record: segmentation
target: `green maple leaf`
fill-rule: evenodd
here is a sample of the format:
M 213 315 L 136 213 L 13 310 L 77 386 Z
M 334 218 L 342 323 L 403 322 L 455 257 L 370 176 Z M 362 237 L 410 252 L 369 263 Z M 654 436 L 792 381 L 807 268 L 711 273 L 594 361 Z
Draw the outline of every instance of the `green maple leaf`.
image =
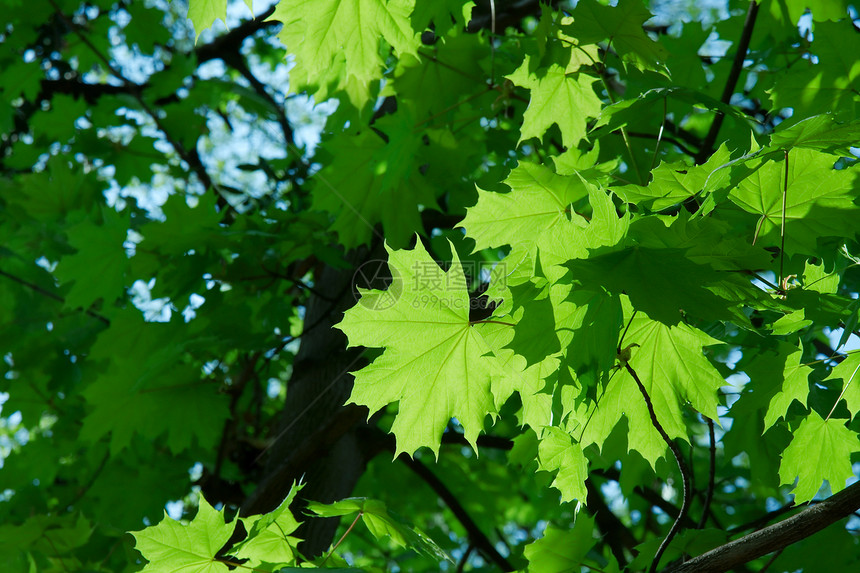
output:
M 321 517 L 328 517 L 345 516 L 360 513 L 363 522 L 377 540 L 388 537 L 397 545 L 418 551 L 438 561 L 447 561 L 453 563 L 452 559 L 430 538 L 419 529 L 388 509 L 385 503 L 379 500 L 363 498 L 348 498 L 329 504 L 314 502 L 308 503 L 308 508 Z
M 396 453 L 412 452 L 424 445 L 438 453 L 443 431 L 451 418 L 456 417 L 463 426 L 466 439 L 474 446 L 487 412 L 495 412 L 491 387 L 492 375 L 499 367 L 489 348 L 480 331 L 480 325 L 471 325 L 469 319 L 470 301 L 462 268 L 456 253 L 450 269 L 446 272 L 440 269 L 419 242 L 413 251 L 395 251 L 386 245 L 393 282 L 387 291 L 360 290 L 362 296 L 357 305 L 347 311 L 342 322 L 337 325 L 349 337 L 349 346 L 383 347 L 386 351 L 370 365 L 355 373 L 355 384 L 349 402 L 367 406 L 371 414 L 390 403 L 399 402 L 399 410 L 392 427 L 397 443 Z
M 418 34 L 413 30 L 410 18 L 414 5 L 414 0 L 299 0 L 279 3 L 270 19 L 282 21 L 284 25 L 278 36 L 296 58 L 297 65 L 308 78 L 328 77 L 330 69 L 343 57 L 345 75 L 362 86 L 382 77 L 384 61 L 383 53 L 380 49 L 380 38 L 392 46 L 397 54 L 416 54 L 420 41 Z M 290 86 L 295 91 L 299 91 L 305 86 Z
M 594 518 L 580 511 L 577 515 L 573 529 L 563 530 L 554 526 L 548 526 L 542 538 L 530 544 L 525 548 L 524 553 L 529 562 L 529 571 L 544 573 L 565 573 L 583 570 L 585 557 L 597 541 L 594 536 L 595 529 Z
M 553 426 L 545 427 L 543 434 L 540 439 L 538 452 L 540 469 L 546 471 L 559 471 L 551 485 L 561 492 L 561 501 L 566 502 L 576 500 L 585 501 L 587 494 L 585 483 L 588 473 L 588 463 L 579 444 L 573 442 L 570 436 L 560 428 Z
M 195 40 L 198 39 L 202 31 L 211 27 L 215 21 L 220 19 L 222 22 L 226 22 L 227 0 L 189 0 L 188 5 L 188 18 L 191 20 L 195 30 Z
M 834 156 L 811 149 L 795 149 L 789 153 L 789 168 L 785 207 L 785 248 L 787 254 L 802 253 L 815 256 L 818 252 L 817 241 L 819 237 L 842 237 L 853 238 L 857 233 L 857 220 L 860 210 L 854 203 L 856 174 L 856 169 L 833 170 Z M 782 201 L 785 175 L 785 162 L 764 161 L 729 194 L 729 198 L 744 210 L 760 217 L 756 226 L 755 243 L 760 241 L 766 244 L 779 244 L 783 207 Z
M 162 207 L 164 221 L 151 221 L 140 227 L 140 233 L 144 236 L 142 250 L 147 251 L 155 250 L 164 255 L 182 255 L 191 250 L 199 252 L 220 247 L 225 243 L 220 223 L 223 218 L 223 213 L 218 213 L 216 193 L 207 193 L 200 197 L 194 207 L 189 206 L 185 195 L 177 193 L 168 198 Z
M 727 383 L 703 353 L 703 348 L 721 342 L 685 324 L 670 327 L 638 312 L 631 322 L 623 342 L 625 346 L 635 343 L 641 346 L 632 349 L 629 364 L 634 368 L 651 400 L 659 422 L 670 438 L 689 439 L 680 405 L 688 402 L 693 408 L 712 419 L 717 419 L 718 389 Z M 621 369 L 609 380 L 595 407 L 578 409 L 577 418 L 581 426 L 585 425 L 581 440 L 582 444 L 603 444 L 623 415 L 628 419 L 628 445 L 630 450 L 636 450 L 653 465 L 666 453 L 667 446 L 652 424 L 649 412 L 636 382 L 626 370 Z
M 62 258 L 54 274 L 64 283 L 73 283 L 65 298 L 65 306 L 69 308 L 86 308 L 99 299 L 103 299 L 106 304 L 110 304 L 123 294 L 125 285 L 125 272 L 130 264 L 124 246 L 129 226 L 127 219 L 110 209 L 104 209 L 103 214 L 103 225 L 96 225 L 91 221 L 83 221 L 68 231 L 69 243 L 78 251 L 74 254 Z
M 860 37 L 847 19 L 837 22 L 820 22 L 815 25 L 815 36 L 811 50 L 818 57 L 817 64 L 806 58 L 800 60 L 770 90 L 771 100 L 775 108 L 791 107 L 799 118 L 821 113 L 831 112 L 847 120 L 856 119 L 860 110 L 860 100 L 857 95 L 860 84 L 860 60 L 850 54 L 860 53 Z
M 733 233 L 730 224 L 712 217 L 695 217 L 682 210 L 676 217 L 646 217 L 637 219 L 630 227 L 629 235 L 641 246 L 658 249 L 680 249 L 684 251 L 685 257 L 695 264 L 709 266 L 716 270 L 733 270 L 766 268 L 771 260 L 771 255 L 761 247 L 751 245 L 747 241 Z M 728 276 L 723 276 L 722 281 L 732 281 Z
M 621 243 L 627 235 L 630 228 L 631 217 L 629 212 L 618 217 L 617 209 L 612 199 L 612 194 L 592 187 L 589 190 L 589 202 L 592 209 L 592 215 L 591 220 L 584 234 L 583 241 L 585 247 L 592 250 L 602 247 L 613 247 Z M 567 258 L 575 258 L 571 256 Z
M 690 166 L 682 162 L 662 163 L 652 171 L 652 180 L 647 186 L 631 185 L 620 187 L 613 187 L 613 191 L 626 201 L 657 211 L 675 205 L 695 196 L 704 190 L 707 179 L 710 174 L 729 160 L 730 154 L 724 143 L 709 159 L 704 165 Z
M 492 389 L 497 409 L 502 407 L 510 396 L 516 391 L 521 395 L 522 409 L 518 415 L 522 424 L 530 427 L 537 431 L 552 425 L 552 404 L 553 396 L 545 391 L 551 379 L 559 371 L 559 359 L 554 356 L 546 356 L 538 363 L 529 365 L 524 357 L 508 347 L 515 336 L 515 330 L 519 330 L 520 324 L 514 330 L 502 324 L 486 324 L 482 330 L 483 337 L 497 358 L 499 370 L 493 381 Z M 506 316 L 499 321 L 515 320 Z
M 770 146 L 786 150 L 794 148 L 807 148 L 847 156 L 851 154 L 850 150 L 860 139 L 860 120 L 843 123 L 837 122 L 835 117 L 831 112 L 804 119 L 785 129 L 782 123 L 771 136 Z
M 368 130 L 358 135 L 344 135 L 329 142 L 328 149 L 333 155 L 332 162 L 314 176 L 317 182 L 313 192 L 313 208 L 331 213 L 335 217 L 331 229 L 337 232 L 341 243 L 350 248 L 369 242 L 374 232 L 374 226 L 381 222 L 388 241 L 398 248 L 406 245 L 415 232 L 422 229 L 419 205 L 436 209 L 435 191 L 419 172 L 416 156 L 420 140 L 412 131 L 408 119 L 391 126 L 383 121 L 377 122 L 380 129 L 387 130 L 391 138 L 386 144 L 376 133 Z
M 675 324 L 681 320 L 683 312 L 709 318 L 725 318 L 733 316 L 728 308 L 731 303 L 708 288 L 721 282 L 723 277 L 711 267 L 694 263 L 686 255 L 684 250 L 675 248 L 657 249 L 646 247 L 634 246 L 585 259 L 573 260 L 565 264 L 572 273 L 572 279 L 593 290 L 603 288 L 615 294 L 627 294 L 634 306 L 656 319 L 669 324 Z
M 111 315 L 111 327 L 104 331 L 92 348 L 88 360 L 95 364 L 93 380 L 82 392 L 91 409 L 84 419 L 81 434 L 82 439 L 95 441 L 110 433 L 110 451 L 115 454 L 130 444 L 132 437 L 137 434 L 153 440 L 167 433 L 167 443 L 172 452 L 178 452 L 190 446 L 195 438 L 202 447 L 213 447 L 220 434 L 223 422 L 229 415 L 229 398 L 213 384 L 201 385 L 199 367 L 182 363 L 184 342 L 177 339 L 188 333 L 169 323 L 145 323 L 136 308 Z M 194 424 L 186 423 L 190 416 L 195 420 Z
M 201 389 L 199 369 L 185 365 L 180 365 L 168 371 L 162 372 L 148 384 L 142 385 L 139 378 L 114 378 L 109 375 L 100 377 L 83 392 L 92 410 L 86 417 L 80 434 L 82 439 L 96 441 L 106 434 L 111 434 L 110 447 L 111 453 L 116 454 L 130 444 L 133 435 L 138 434 L 150 439 L 155 439 L 167 434 L 167 446 L 175 453 L 190 447 L 195 439 L 201 447 L 213 447 L 217 442 L 220 427 L 229 416 L 229 397 L 218 393 L 217 387 L 211 386 L 205 390 Z M 195 419 L 195 424 L 188 424 L 188 418 Z
M 540 138 L 555 123 L 562 133 L 563 144 L 567 147 L 576 147 L 581 140 L 586 138 L 587 119 L 597 117 L 600 113 L 602 103 L 592 87 L 599 79 L 579 72 L 571 72 L 565 67 L 555 64 L 529 73 L 527 60 L 515 74 L 508 76 L 515 84 L 530 89 L 530 102 L 524 114 L 521 129 L 520 143 L 532 137 Z
M 774 322 L 772 328 L 773 335 L 785 335 L 793 333 L 805 328 L 813 323 L 813 321 L 805 318 L 805 310 L 801 309 L 785 315 Z
M 250 560 L 244 566 L 249 567 L 258 567 L 264 564 L 290 565 L 295 562 L 297 551 L 296 547 L 300 540 L 289 535 L 299 527 L 299 523 L 294 517 L 289 508 L 297 493 L 302 489 L 302 485 L 293 484 L 285 499 L 276 509 L 264 515 L 256 515 L 245 518 L 240 518 L 249 536 L 230 553 L 238 558 Z
M 785 363 L 780 390 L 770 399 L 764 421 L 764 431 L 768 430 L 773 424 L 786 415 L 791 404 L 796 400 L 805 406 L 809 395 L 808 378 L 813 369 L 800 363 L 802 355 L 802 347 L 795 350 L 785 357 Z
M 816 22 L 820 22 L 828 20 L 838 20 L 845 17 L 848 6 L 851 2 L 844 0 L 786 0 L 783 2 L 772 2 L 772 9 L 784 9 L 788 11 L 788 17 L 791 22 L 797 22 L 800 17 L 805 13 L 807 9 L 811 9 L 812 14 L 812 19 Z
M 630 124 L 641 122 L 643 117 L 662 115 L 664 106 L 674 101 L 681 102 L 686 110 L 689 106 L 702 107 L 722 113 L 726 116 L 735 119 L 741 125 L 751 129 L 751 125 L 743 113 L 735 107 L 726 104 L 697 90 L 681 86 L 652 88 L 634 99 L 623 99 L 607 106 L 602 109 L 600 116 L 592 129 L 592 137 L 596 139 Z
M 832 419 L 823 419 L 813 410 L 803 421 L 795 432 L 791 442 L 784 452 L 779 470 L 781 483 L 790 485 L 798 478 L 797 486 L 793 492 L 795 496 L 794 502 L 798 504 L 811 500 L 821 487 L 823 480 L 828 480 L 833 494 L 843 489 L 847 479 L 854 477 L 850 460 L 851 454 L 860 450 L 857 434 L 846 427 L 844 420 Z
M 460 32 L 451 34 L 443 41 L 421 50 L 431 51 L 434 60 L 405 54 L 398 60 L 393 79 L 382 89 L 381 96 L 397 96 L 399 102 L 414 108 L 415 117 L 437 126 L 440 119 L 448 121 L 475 113 L 474 108 L 467 103 L 462 103 L 463 95 L 468 93 L 477 94 L 488 91 L 482 80 L 484 73 L 479 63 L 488 55 L 488 48 L 484 45 L 473 42 L 470 34 Z M 482 96 L 490 102 L 499 97 L 494 91 Z M 435 0 L 431 0 L 424 5 L 441 5 Z M 433 93 L 433 97 L 425 96 Z
M 465 29 L 471 17 L 471 12 L 475 5 L 475 1 L 469 0 L 415 0 L 415 8 L 411 15 L 415 30 L 424 30 L 432 26 L 435 33 L 439 36 L 446 36 L 454 26 Z
M 613 7 L 603 5 L 594 0 L 581 0 L 573 12 L 574 20 L 570 34 L 586 45 L 606 40 L 610 41 L 610 48 L 619 54 L 623 62 L 632 64 L 641 69 L 663 71 L 667 55 L 665 48 L 650 38 L 643 29 L 643 24 L 653 16 L 640 0 L 621 0 Z
M 226 573 L 230 570 L 225 563 L 216 560 L 216 555 L 230 538 L 235 528 L 236 521 L 229 524 L 225 524 L 223 512 L 216 511 L 200 494 L 198 513 L 190 523 L 186 525 L 172 519 L 165 513 L 165 518 L 157 525 L 148 527 L 144 530 L 131 532 L 136 541 L 135 547 L 149 562 L 142 571 L 146 573 Z
M 621 328 L 623 328 L 621 303 L 618 296 L 610 295 L 605 292 L 573 288 L 565 300 L 570 306 L 566 307 L 560 306 L 556 315 L 561 319 L 556 323 L 561 343 L 565 345 L 565 364 L 572 368 L 583 383 L 594 383 L 601 373 L 608 371 L 613 365 L 616 355 L 616 344 Z M 569 313 L 563 312 L 567 308 L 571 309 Z
M 844 360 L 836 366 L 825 380 L 831 380 L 842 379 L 843 383 L 840 399 L 844 399 L 848 409 L 852 416 L 856 416 L 860 410 L 860 353 L 852 353 Z
M 809 260 L 805 264 L 802 279 L 804 290 L 817 292 L 823 294 L 836 294 L 840 281 L 840 274 L 836 272 L 827 273 L 824 264 L 812 264 Z
M 504 181 L 512 190 L 508 193 L 497 193 L 478 189 L 478 202 L 467 210 L 467 215 L 460 224 L 476 242 L 475 251 L 510 244 L 512 236 L 519 242 L 539 241 L 541 235 L 566 222 L 571 204 L 587 195 L 589 186 L 579 175 L 565 176 L 555 174 L 547 167 L 530 163 L 520 163 Z

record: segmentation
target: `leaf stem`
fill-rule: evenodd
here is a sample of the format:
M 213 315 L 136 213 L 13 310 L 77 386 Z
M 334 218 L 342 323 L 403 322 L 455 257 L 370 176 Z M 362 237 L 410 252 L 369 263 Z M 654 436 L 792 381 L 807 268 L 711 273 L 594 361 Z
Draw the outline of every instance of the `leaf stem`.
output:
M 841 392 L 827 416 L 824 421 L 826 422 L 831 416 L 835 410 L 837 406 L 842 399 L 849 386 L 856 376 L 857 373 L 860 368 L 860 362 L 854 370 L 850 378 L 846 381 Z
M 781 225 L 780 232 L 780 260 L 779 283 L 784 288 L 783 278 L 784 280 L 784 256 L 786 213 L 787 189 L 788 185 L 789 165 L 789 154 L 788 149 L 784 151 L 785 164 L 784 183 L 782 195 Z
M 517 326 L 514 324 L 501 321 L 485 319 L 486 320 L 481 320 L 473 321 L 469 323 L 470 325 L 481 324 L 498 324 L 513 327 Z
M 359 511 L 353 521 L 344 533 L 332 548 L 320 564 L 319 567 L 322 568 L 322 567 L 334 553 L 339 546 L 345 539 L 353 529 L 357 522 L 363 515 L 364 511 Z
M 622 345 L 625 337 L 631 325 L 633 320 L 638 312 L 638 309 L 635 309 L 632 314 L 624 330 L 618 343 L 617 349 L 617 353 L 620 354 L 622 350 Z
M 677 445 L 668 435 L 658 420 L 651 400 L 645 388 L 637 374 L 628 361 L 623 365 L 636 382 L 639 389 L 642 394 L 649 412 L 652 424 L 661 436 L 674 456 L 680 472 L 683 484 L 683 492 L 682 504 L 678 515 L 668 533 L 658 549 L 649 569 L 649 573 L 655 573 L 661 557 L 675 536 L 681 528 L 682 522 L 686 517 L 689 510 L 691 498 L 689 471 Z
M 655 146 L 650 165 L 649 172 L 653 170 L 659 150 L 662 139 L 666 121 L 667 111 L 667 96 L 663 96 L 663 114 L 660 126 L 658 132 Z
M 630 141 L 629 135 L 625 126 L 620 126 L 622 137 L 630 157 L 630 164 L 632 171 L 636 173 L 641 186 L 645 183 L 636 161 Z M 606 58 L 610 51 L 612 38 L 610 38 L 601 60 L 599 74 L 602 82 L 606 90 L 607 96 L 611 104 L 615 104 L 615 100 L 612 95 L 612 91 L 606 79 Z

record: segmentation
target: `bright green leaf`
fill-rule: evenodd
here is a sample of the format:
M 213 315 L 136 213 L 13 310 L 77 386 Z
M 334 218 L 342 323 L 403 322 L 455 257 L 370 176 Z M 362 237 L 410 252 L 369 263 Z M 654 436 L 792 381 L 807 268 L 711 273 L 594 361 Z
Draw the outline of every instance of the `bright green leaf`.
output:
M 390 511 L 382 501 L 363 498 L 349 498 L 329 504 L 324 504 L 312 502 L 308 505 L 309 509 L 318 515 L 323 517 L 344 516 L 360 513 L 362 520 L 377 540 L 387 536 L 397 545 L 418 551 L 438 561 L 453 561 L 435 542 L 418 529 Z
M 844 360 L 834 367 L 830 374 L 825 380 L 842 380 L 842 389 L 840 395 L 840 400 L 844 399 L 848 409 L 852 416 L 856 416 L 860 411 L 860 353 L 853 352 Z
M 165 514 L 165 518 L 157 525 L 148 527 L 142 530 L 131 532 L 136 540 L 135 546 L 149 563 L 142 569 L 146 573 L 227 573 L 229 569 L 226 564 L 216 559 L 217 554 L 232 535 L 236 522 L 225 524 L 223 512 L 216 511 L 200 494 L 198 512 L 194 519 L 186 525 L 174 520 Z
M 395 251 L 388 247 L 389 265 L 394 281 L 387 291 L 361 291 L 362 297 L 357 305 L 345 313 L 344 320 L 336 326 L 347 334 L 350 346 L 385 347 L 385 352 L 370 365 L 355 373 L 355 383 L 350 402 L 367 406 L 372 414 L 391 402 L 399 402 L 399 412 L 391 429 L 398 439 L 396 453 L 411 452 L 424 445 L 438 453 L 443 430 L 452 417 L 456 417 L 464 428 L 466 439 L 474 445 L 486 414 L 495 410 L 490 390 L 491 376 L 499 367 L 492 356 L 485 356 L 490 350 L 480 332 L 479 325 L 469 324 L 470 302 L 461 265 L 456 253 L 450 270 L 442 271 L 419 242 L 413 251 Z
M 783 382 L 780 389 L 770 400 L 764 422 L 765 431 L 780 419 L 786 415 L 791 404 L 796 400 L 805 406 L 809 392 L 808 380 L 809 374 L 813 371 L 810 367 L 800 363 L 802 355 L 802 348 L 798 348 L 785 358 L 785 366 L 782 378 Z
M 779 472 L 781 483 L 791 485 L 797 477 L 798 482 L 794 492 L 794 502 L 798 504 L 811 500 L 821 487 L 823 480 L 827 480 L 833 493 L 840 491 L 845 487 L 846 480 L 854 476 L 850 460 L 851 454 L 860 450 L 860 443 L 855 432 L 850 431 L 845 425 L 845 420 L 833 419 L 824 420 L 813 410 L 803 421 L 794 433 L 792 441 L 783 454 Z
M 593 518 L 581 512 L 577 517 L 573 528 L 566 531 L 553 526 L 547 527 L 543 537 L 526 547 L 525 555 L 529 562 L 528 571 L 539 573 L 578 573 L 582 571 L 586 556 L 596 542 L 594 536 L 595 526 Z
M 587 495 L 585 480 L 588 475 L 588 464 L 580 446 L 572 441 L 570 436 L 558 427 L 547 427 L 539 442 L 539 457 L 540 469 L 547 471 L 558 471 L 552 485 L 562 493 L 561 498 L 563 502 L 577 500 L 584 502 Z
M 581 73 L 570 73 L 564 68 L 555 64 L 528 74 L 519 74 L 511 78 L 515 83 L 530 90 L 530 101 L 523 118 L 520 142 L 536 137 L 540 139 L 553 124 L 557 125 L 561 131 L 563 144 L 568 147 L 575 147 L 586 135 L 586 118 L 599 116 L 602 103 L 592 87 L 598 80 L 591 76 Z

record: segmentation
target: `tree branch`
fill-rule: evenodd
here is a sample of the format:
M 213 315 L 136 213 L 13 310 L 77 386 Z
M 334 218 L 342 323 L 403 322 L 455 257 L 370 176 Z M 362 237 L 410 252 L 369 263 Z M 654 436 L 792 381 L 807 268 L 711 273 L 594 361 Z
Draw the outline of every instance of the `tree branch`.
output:
M 490 3 L 485 0 L 477 2 L 472 14 L 472 18 L 468 23 L 466 31 L 474 33 L 484 29 L 489 29 L 495 24 L 495 29 L 503 31 L 508 27 L 519 27 L 523 18 L 530 15 L 539 15 L 541 8 L 542 0 L 509 0 L 496 2 L 494 19 L 490 9 Z M 553 9 L 558 4 L 558 0 L 552 0 L 548 2 Z
M 825 500 L 810 507 L 780 522 L 723 545 L 667 571 L 673 573 L 720 573 L 800 541 L 850 515 L 860 507 L 860 482 L 856 482 L 847 488 Z
M 64 304 L 66 299 L 41 287 L 33 283 L 4 271 L 0 269 L 0 276 L 3 276 L 28 288 L 46 297 Z M 109 326 L 111 321 L 107 318 L 91 310 L 86 309 L 82 309 L 87 315 L 100 321 Z
M 715 488 L 715 476 L 716 454 L 715 433 L 714 422 L 711 418 L 706 418 L 709 431 L 709 472 L 708 487 L 702 511 L 702 514 L 698 524 L 699 529 L 703 528 L 706 524 Z
M 724 104 L 729 105 L 739 79 L 748 50 L 759 7 L 758 0 L 750 0 L 749 7 L 736 54 L 720 100 Z M 725 116 L 721 112 L 717 112 L 709 130 L 696 157 L 696 163 L 704 163 L 713 151 L 713 147 Z
M 471 544 L 503 571 L 514 571 L 515 569 L 496 549 L 492 543 L 471 518 L 457 498 L 438 477 L 423 464 L 402 453 L 398 458 L 435 491 L 438 496 L 445 502 L 467 531 Z
M 266 20 L 275 12 L 275 4 L 271 7 L 251 20 L 246 20 L 226 33 L 218 36 L 210 43 L 197 46 L 194 50 L 200 63 L 215 59 L 223 59 L 225 54 L 240 53 L 241 46 L 245 39 L 251 36 L 259 30 L 280 25 L 278 20 Z
M 597 526 L 609 546 L 610 550 L 621 568 L 625 567 L 627 563 L 625 549 L 633 552 L 635 547 L 638 543 L 630 531 L 612 511 L 607 505 L 598 487 L 592 481 L 590 477 L 585 480 L 587 490 L 586 507 L 593 515 Z
M 683 486 L 683 496 L 682 505 L 678 515 L 668 533 L 656 553 L 649 569 L 649 573 L 654 573 L 664 552 L 680 529 L 683 521 L 687 516 L 691 499 L 689 472 L 677 445 L 667 434 L 658 420 L 648 393 L 637 374 L 628 361 L 624 361 L 623 365 L 636 382 L 642 394 L 649 412 L 652 424 L 666 443 L 674 456 L 682 478 Z

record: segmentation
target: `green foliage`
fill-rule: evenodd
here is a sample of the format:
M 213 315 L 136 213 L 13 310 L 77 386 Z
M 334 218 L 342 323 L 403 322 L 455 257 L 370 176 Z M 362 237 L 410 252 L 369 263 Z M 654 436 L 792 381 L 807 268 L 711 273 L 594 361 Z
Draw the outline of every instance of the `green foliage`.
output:
M 309 509 L 317 515 L 324 517 L 345 516 L 356 514 L 356 519 L 360 518 L 377 541 L 387 536 L 397 545 L 404 548 L 411 548 L 427 555 L 437 561 L 451 560 L 449 556 L 421 531 L 415 528 L 402 518 L 390 512 L 381 501 L 361 498 L 348 498 L 329 505 L 314 503 L 309 504 Z
M 0 53 L 0 570 L 13 572 L 393 570 L 656 571 L 712 549 L 832 494 L 855 491 L 860 461 L 860 177 L 860 66 L 855 3 L 764 0 L 709 10 L 696 3 L 379 0 L 283 0 L 250 20 L 251 3 L 202 0 L 168 3 L 51 0 L 5 3 Z M 815 537 L 798 540 L 769 531 L 779 555 L 744 556 L 751 569 L 813 572 L 857 569 L 857 523 L 837 520 Z
M 356 379 L 351 401 L 367 406 L 371 415 L 390 403 L 399 402 L 400 412 L 391 429 L 397 437 L 396 454 L 402 451 L 410 454 L 423 445 L 438 452 L 443 430 L 453 416 L 463 424 L 465 438 L 474 446 L 486 414 L 494 410 L 490 386 L 494 371 L 500 368 L 494 359 L 483 357 L 492 351 L 480 331 L 473 328 L 469 320 L 470 300 L 461 264 L 455 253 L 451 268 L 446 272 L 440 269 L 419 243 L 413 251 L 389 251 L 389 263 L 394 281 L 391 292 L 363 292 L 358 305 L 348 311 L 338 327 L 348 335 L 352 346 L 385 347 L 387 351 L 364 370 L 355 373 Z

